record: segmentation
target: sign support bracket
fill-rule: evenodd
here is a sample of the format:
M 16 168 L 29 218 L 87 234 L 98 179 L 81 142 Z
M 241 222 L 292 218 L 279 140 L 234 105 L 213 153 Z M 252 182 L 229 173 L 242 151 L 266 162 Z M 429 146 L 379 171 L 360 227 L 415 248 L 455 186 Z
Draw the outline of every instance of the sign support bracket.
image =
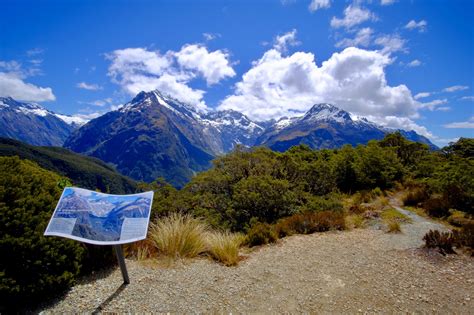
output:
M 124 282 L 124 284 L 129 284 L 130 282 L 127 269 L 124 258 L 122 247 L 122 245 L 113 245 L 116 255 L 121 271 Z

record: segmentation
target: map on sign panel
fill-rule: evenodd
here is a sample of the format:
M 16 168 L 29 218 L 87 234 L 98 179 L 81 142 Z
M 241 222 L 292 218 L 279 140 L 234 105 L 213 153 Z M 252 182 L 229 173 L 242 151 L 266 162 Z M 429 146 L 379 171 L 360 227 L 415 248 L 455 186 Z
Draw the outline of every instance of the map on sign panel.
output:
M 100 245 L 114 245 L 134 242 L 146 238 L 153 198 L 153 191 L 129 195 L 115 195 L 102 193 L 74 187 L 66 187 L 63 192 L 46 230 L 44 235 L 60 236 L 88 243 Z

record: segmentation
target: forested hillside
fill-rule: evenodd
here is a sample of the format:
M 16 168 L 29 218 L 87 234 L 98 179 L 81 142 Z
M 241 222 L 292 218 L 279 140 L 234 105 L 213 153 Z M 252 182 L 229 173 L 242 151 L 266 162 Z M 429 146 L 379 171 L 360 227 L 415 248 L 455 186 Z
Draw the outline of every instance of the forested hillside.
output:
M 96 158 L 84 156 L 73 152 L 69 150 L 57 147 L 42 147 L 29 145 L 16 140 L 4 138 L 0 138 L 0 156 L 18 156 L 23 159 L 34 161 L 41 167 L 71 179 L 74 184 L 83 188 L 95 190 L 97 189 L 103 192 L 119 194 L 126 194 L 135 192 L 136 182 L 129 178 L 120 174 L 112 167 L 100 160 Z

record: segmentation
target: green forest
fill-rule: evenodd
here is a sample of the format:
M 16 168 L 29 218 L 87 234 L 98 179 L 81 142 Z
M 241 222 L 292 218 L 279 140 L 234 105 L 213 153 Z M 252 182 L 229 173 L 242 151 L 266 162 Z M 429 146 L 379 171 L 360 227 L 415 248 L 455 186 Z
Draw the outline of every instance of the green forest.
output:
M 107 165 L 47 149 L 43 152 L 33 152 L 31 148 L 13 149 L 3 142 L 1 146 L 0 169 L 0 248 L 3 257 L 0 261 L 0 306 L 5 307 L 16 305 L 32 305 L 63 292 L 81 276 L 113 263 L 114 259 L 109 247 L 99 248 L 56 237 L 44 237 L 43 233 L 64 187 L 71 185 L 113 193 L 128 193 L 130 184 L 135 192 L 151 190 L 155 192 L 152 213 L 153 222 L 177 213 L 200 219 L 216 230 L 237 233 L 245 236 L 245 243 L 249 246 L 264 244 L 286 235 L 346 229 L 348 223 L 347 218 L 358 213 L 368 200 L 378 197 L 383 198 L 388 191 L 405 191 L 404 204 L 422 210 L 430 216 L 447 220 L 460 228 L 473 225 L 474 205 L 474 139 L 463 138 L 438 151 L 430 151 L 426 145 L 408 141 L 398 133 L 388 135 L 382 140 L 355 147 L 347 146 L 331 150 L 313 150 L 304 145 L 296 146 L 282 154 L 263 147 L 251 148 L 237 147 L 233 152 L 215 159 L 212 168 L 198 174 L 181 190 L 177 190 L 160 178 L 151 183 L 136 183 L 118 174 Z M 61 167 L 57 159 L 70 161 Z M 128 251 L 133 257 L 135 248 L 131 246 Z M 101 171 L 93 174 L 99 166 Z

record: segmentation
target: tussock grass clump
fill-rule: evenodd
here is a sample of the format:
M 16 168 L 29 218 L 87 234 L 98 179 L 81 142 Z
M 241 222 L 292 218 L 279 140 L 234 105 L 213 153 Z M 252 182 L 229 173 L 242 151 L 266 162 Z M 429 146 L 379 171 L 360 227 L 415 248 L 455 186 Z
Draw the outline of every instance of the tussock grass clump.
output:
M 222 263 L 227 266 L 235 266 L 239 261 L 239 249 L 245 238 L 242 234 L 236 234 L 226 231 L 224 232 L 214 232 L 208 233 L 206 239 L 208 246 L 208 250 L 210 255 L 213 259 Z
M 364 218 L 362 215 L 358 214 L 351 214 L 347 216 L 346 216 L 345 220 L 346 222 L 346 226 L 350 228 L 360 228 L 364 226 Z
M 388 233 L 400 233 L 401 231 L 401 227 L 399 222 L 395 220 L 391 220 L 388 224 Z
M 166 217 L 162 218 L 155 223 L 151 223 L 151 227 L 149 233 L 149 237 L 159 252 L 167 256 L 179 258 L 189 257 L 188 258 L 194 257 L 206 251 L 207 247 L 206 239 L 206 235 L 208 232 L 208 227 L 203 220 L 195 218 L 189 215 L 183 215 L 178 213 L 174 213 Z
M 126 257 L 131 257 L 135 258 L 139 261 L 145 260 L 157 256 L 157 249 L 153 242 L 148 238 L 147 239 L 136 242 L 129 244 L 124 245 L 124 253 Z

